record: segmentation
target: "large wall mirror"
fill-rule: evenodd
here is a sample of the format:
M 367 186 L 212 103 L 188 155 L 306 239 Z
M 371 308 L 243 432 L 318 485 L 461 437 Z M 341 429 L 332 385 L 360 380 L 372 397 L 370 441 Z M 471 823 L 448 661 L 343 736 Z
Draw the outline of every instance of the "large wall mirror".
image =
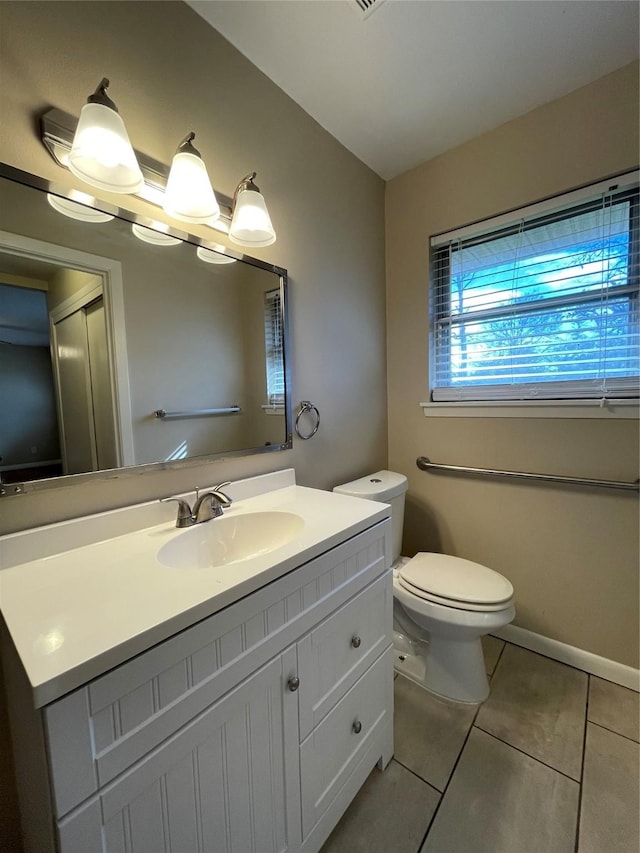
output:
M 100 478 L 131 466 L 173 467 L 186 460 L 272 451 L 291 447 L 292 422 L 287 349 L 286 270 L 205 242 L 176 230 L 153 230 L 151 221 L 107 204 L 77 207 L 77 196 L 41 179 L 0 163 L 0 494 L 9 495 L 69 482 L 68 477 Z

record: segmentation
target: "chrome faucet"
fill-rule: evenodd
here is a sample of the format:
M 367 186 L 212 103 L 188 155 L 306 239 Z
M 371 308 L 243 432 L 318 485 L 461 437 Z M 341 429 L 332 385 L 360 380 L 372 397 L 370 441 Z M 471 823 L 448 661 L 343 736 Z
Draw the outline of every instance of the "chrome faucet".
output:
M 223 508 L 228 508 L 233 501 L 222 489 L 230 485 L 230 481 L 218 485 L 200 495 L 198 487 L 195 488 L 196 494 L 196 500 L 192 510 L 189 504 L 185 499 L 174 497 L 161 498 L 160 502 L 176 501 L 178 505 L 176 528 L 186 528 L 219 517 L 223 514 Z

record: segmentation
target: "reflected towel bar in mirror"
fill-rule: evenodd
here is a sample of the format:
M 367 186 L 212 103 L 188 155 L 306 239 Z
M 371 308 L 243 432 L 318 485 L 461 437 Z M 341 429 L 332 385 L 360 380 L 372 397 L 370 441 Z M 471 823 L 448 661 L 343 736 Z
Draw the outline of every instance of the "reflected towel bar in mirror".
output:
M 165 420 L 183 418 L 223 415 L 241 413 L 241 408 L 237 404 L 231 406 L 205 409 L 177 411 L 166 411 L 161 408 L 154 411 L 153 413 L 156 418 Z

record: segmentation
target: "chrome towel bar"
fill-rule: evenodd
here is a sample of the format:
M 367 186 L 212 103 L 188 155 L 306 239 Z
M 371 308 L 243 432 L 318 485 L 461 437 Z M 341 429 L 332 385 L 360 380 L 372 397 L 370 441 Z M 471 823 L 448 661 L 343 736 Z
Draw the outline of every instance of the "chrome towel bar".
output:
M 177 411 L 166 411 L 163 409 L 157 409 L 152 413 L 156 418 L 168 420 L 171 419 L 221 415 L 240 413 L 240 406 L 234 405 L 232 406 L 205 409 Z
M 426 457 L 418 457 L 416 464 L 419 469 L 425 471 L 442 471 L 465 474 L 494 477 L 514 478 L 559 483 L 633 491 L 640 492 L 640 479 L 633 482 L 624 482 L 553 475 L 508 471 L 433 463 Z

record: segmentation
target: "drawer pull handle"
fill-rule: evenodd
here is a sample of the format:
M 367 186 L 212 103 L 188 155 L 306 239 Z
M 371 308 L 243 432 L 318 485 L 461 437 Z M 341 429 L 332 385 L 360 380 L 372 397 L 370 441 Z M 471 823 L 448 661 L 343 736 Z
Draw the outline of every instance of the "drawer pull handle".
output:
M 361 639 L 358 635 L 354 635 L 351 640 L 351 644 L 353 648 L 359 648 L 361 644 Z
M 288 687 L 289 691 L 294 692 L 298 690 L 300 683 L 298 676 L 293 676 L 288 679 Z
M 359 734 L 361 732 L 362 728 L 362 723 L 358 720 L 357 720 L 353 722 L 352 729 L 355 734 Z

